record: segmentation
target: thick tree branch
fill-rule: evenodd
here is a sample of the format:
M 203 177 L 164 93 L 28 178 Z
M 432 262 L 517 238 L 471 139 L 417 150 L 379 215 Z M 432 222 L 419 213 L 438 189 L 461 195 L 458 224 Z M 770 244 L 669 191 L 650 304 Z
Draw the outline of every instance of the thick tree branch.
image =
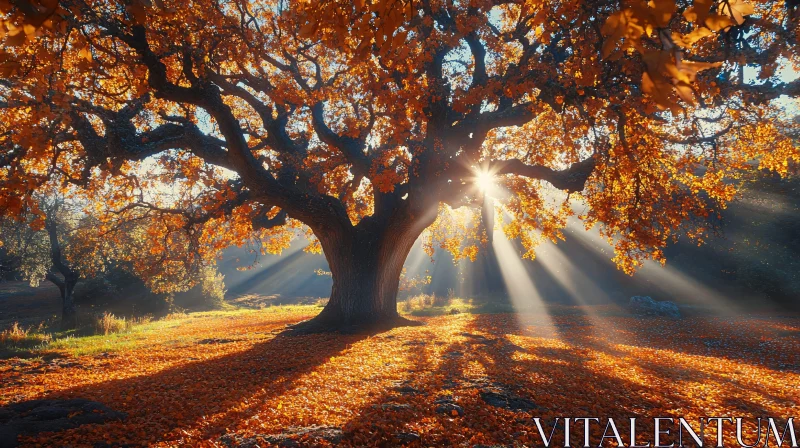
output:
M 316 132 L 319 137 L 323 142 L 340 151 L 348 160 L 352 164 L 354 174 L 368 177 L 371 163 L 370 159 L 364 152 L 365 144 L 363 140 L 337 134 L 326 125 L 324 118 L 324 106 L 322 102 L 318 102 L 311 108 L 313 125 Z
M 62 295 L 63 295 L 63 291 L 65 287 L 66 286 L 64 281 L 55 274 L 51 272 L 47 272 L 45 275 L 45 279 L 46 279 L 51 282 L 55 285 L 62 291 Z
M 489 171 L 496 174 L 513 174 L 525 177 L 547 181 L 555 187 L 568 192 L 578 192 L 583 190 L 588 179 L 594 171 L 597 160 L 597 156 L 593 156 L 581 161 L 573 164 L 567 168 L 562 170 L 554 170 L 551 168 L 540 165 L 528 165 L 517 159 L 493 161 L 489 163 Z
M 777 98 L 783 95 L 795 98 L 800 97 L 800 79 L 785 83 L 781 83 L 777 84 L 767 83 L 760 85 L 738 84 L 740 85 L 729 85 L 727 89 L 730 93 L 739 92 L 743 94 L 752 102 L 763 103 Z
M 155 92 L 157 97 L 183 104 L 190 104 L 204 108 L 215 120 L 225 140 L 228 166 L 239 175 L 249 189 L 266 198 L 268 202 L 273 203 L 312 226 L 328 226 L 334 221 L 340 226 L 352 226 L 343 204 L 335 198 L 304 189 L 295 188 L 288 182 L 279 182 L 256 158 L 250 149 L 245 138 L 245 134 L 232 110 L 222 99 L 219 87 L 206 80 L 200 80 L 191 87 L 181 87 L 169 81 L 166 66 L 152 50 L 147 40 L 146 31 L 142 25 L 133 25 L 131 34 L 122 31 L 117 24 L 108 22 L 103 25 L 113 37 L 117 37 L 136 51 L 142 61 L 148 69 L 148 83 Z
M 273 120 L 273 111 L 271 107 L 259 99 L 245 88 L 239 86 L 234 83 L 229 81 L 224 77 L 208 70 L 208 77 L 216 84 L 224 89 L 224 94 L 233 95 L 243 100 L 254 109 L 261 119 L 264 127 L 268 127 Z
M 253 229 L 257 230 L 261 229 L 262 230 L 270 229 L 284 225 L 287 223 L 288 215 L 285 210 L 280 210 L 274 217 L 268 218 L 266 214 L 264 214 L 253 219 L 252 222 Z
M 158 97 L 180 103 L 191 104 L 202 107 L 214 117 L 225 139 L 228 157 L 236 172 L 251 186 L 256 189 L 264 189 L 265 193 L 286 198 L 283 189 L 266 169 L 255 158 L 248 146 L 238 120 L 228 105 L 223 102 L 218 86 L 208 83 L 197 82 L 193 87 L 181 87 L 169 81 L 166 66 L 150 48 L 144 26 L 135 25 L 130 35 L 111 27 L 111 32 L 134 49 L 148 68 L 148 83 L 155 91 Z
M 465 158 L 475 161 L 486 137 L 491 129 L 513 126 L 521 126 L 535 118 L 539 114 L 533 110 L 533 103 L 524 103 L 498 110 L 483 113 L 474 118 L 468 118 L 452 127 L 449 132 L 449 136 L 452 147 L 450 151 L 463 150 Z
M 139 133 L 126 115 L 124 109 L 116 113 L 106 110 L 101 113 L 106 129 L 105 135 L 101 136 L 95 131 L 88 118 L 76 110 L 69 111 L 73 126 L 77 137 L 87 154 L 87 160 L 84 167 L 83 178 L 79 182 L 87 181 L 92 169 L 108 161 L 112 161 L 112 166 L 118 168 L 126 160 L 141 160 L 169 149 L 189 149 L 209 163 L 230 169 L 235 168 L 229 161 L 224 141 L 205 135 L 192 123 L 182 118 L 166 118 L 183 123 L 165 123 L 148 132 Z
M 480 86 L 484 85 L 488 78 L 487 75 L 485 59 L 486 55 L 486 50 L 475 31 L 466 36 L 465 40 L 466 40 L 473 56 L 475 66 L 472 77 L 471 87 Z

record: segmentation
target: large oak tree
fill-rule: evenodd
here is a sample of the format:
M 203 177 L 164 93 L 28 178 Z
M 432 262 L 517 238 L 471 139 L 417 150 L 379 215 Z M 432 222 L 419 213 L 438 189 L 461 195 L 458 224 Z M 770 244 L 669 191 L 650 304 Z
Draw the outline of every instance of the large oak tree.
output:
M 485 240 L 495 211 L 469 214 L 489 203 L 477 180 L 492 177 L 498 185 L 497 220 L 510 238 L 520 238 L 530 257 L 538 240 L 559 237 L 572 208 L 564 197 L 584 206 L 580 217 L 614 243 L 619 267 L 632 272 L 645 258 L 663 260 L 662 248 L 679 234 L 702 240 L 714 209 L 733 199 L 739 172 L 757 167 L 783 172 L 799 158 L 775 98 L 798 96 L 798 81 L 787 80 L 787 72 L 798 64 L 798 13 L 795 1 L 723 0 L 471 0 L 259 1 L 84 0 L 36 1 L 3 0 L 2 78 L 0 82 L 0 206 L 6 215 L 36 209 L 33 192 L 55 182 L 81 189 L 110 229 L 126 219 L 154 218 L 145 263 L 181 263 L 178 248 L 195 247 L 183 256 L 208 261 L 222 247 L 258 236 L 268 251 L 281 251 L 291 233 L 304 228 L 327 257 L 334 283 L 329 303 L 306 329 L 400 325 L 395 303 L 402 266 L 414 242 L 426 228 L 441 246 L 470 259 Z

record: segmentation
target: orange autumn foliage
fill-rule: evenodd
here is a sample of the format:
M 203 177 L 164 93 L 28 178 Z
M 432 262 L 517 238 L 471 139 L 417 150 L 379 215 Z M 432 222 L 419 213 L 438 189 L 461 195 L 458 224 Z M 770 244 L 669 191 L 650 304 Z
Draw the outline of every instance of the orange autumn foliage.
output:
M 259 252 L 279 253 L 296 235 L 313 234 L 312 249 L 346 261 L 357 257 L 337 254 L 338 245 L 371 233 L 384 245 L 402 240 L 397 258 L 430 225 L 437 244 L 460 258 L 473 258 L 485 240 L 485 230 L 437 214 L 439 210 L 483 207 L 483 194 L 473 186 L 477 170 L 491 171 L 505 196 L 497 203 L 505 233 L 521 239 L 530 258 L 538 241 L 559 239 L 568 214 L 565 192 L 584 208 L 578 215 L 614 243 L 619 267 L 630 273 L 646 259 L 663 260 L 662 248 L 681 233 L 701 241 L 711 229 L 708 219 L 734 197 L 740 172 L 758 167 L 784 173 L 800 159 L 797 146 L 782 130 L 796 125 L 773 100 L 798 94 L 798 81 L 785 80 L 780 73 L 798 64 L 798 15 L 795 4 L 762 0 L 640 0 L 601 2 L 554 0 L 444 2 L 399 0 L 300 2 L 221 0 L 191 4 L 170 0 L 1 1 L 0 102 L 0 210 L 9 216 L 37 208 L 32 193 L 54 183 L 79 190 L 106 228 L 122 228 L 125 221 L 140 221 L 147 246 L 128 254 L 140 273 L 157 285 L 178 272 L 178 265 L 210 263 L 223 247 L 255 243 Z M 759 80 L 751 81 L 744 67 L 753 67 Z M 387 276 L 399 279 L 399 268 Z M 334 283 L 342 276 L 333 268 Z

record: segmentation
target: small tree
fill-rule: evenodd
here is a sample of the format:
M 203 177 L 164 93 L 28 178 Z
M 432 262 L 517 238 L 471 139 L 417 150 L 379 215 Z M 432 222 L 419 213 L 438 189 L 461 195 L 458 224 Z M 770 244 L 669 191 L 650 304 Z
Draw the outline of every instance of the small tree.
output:
M 30 210 L 15 219 L 5 219 L 2 225 L 2 240 L 7 251 L 16 261 L 16 267 L 23 280 L 28 282 L 34 287 L 38 286 L 42 280 L 50 281 L 58 287 L 62 301 L 62 326 L 68 328 L 76 325 L 76 309 L 74 301 L 74 290 L 79 281 L 102 271 L 105 263 L 105 258 L 94 228 L 93 219 L 79 212 L 74 204 L 58 196 L 39 197 L 39 211 Z
M 0 227 L 2 234 L 2 241 L 6 256 L 6 268 L 14 272 L 18 277 L 30 283 L 35 287 L 47 274 L 50 261 L 50 253 L 47 238 L 40 224 L 32 224 L 32 220 L 29 214 L 16 219 L 10 218 L 5 218 Z

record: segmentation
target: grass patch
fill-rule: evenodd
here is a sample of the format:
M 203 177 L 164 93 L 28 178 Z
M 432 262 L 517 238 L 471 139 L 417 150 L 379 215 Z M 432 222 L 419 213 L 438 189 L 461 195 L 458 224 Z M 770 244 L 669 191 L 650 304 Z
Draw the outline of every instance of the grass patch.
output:
M 190 312 L 178 311 L 156 320 L 148 316 L 135 318 L 120 317 L 108 312 L 99 315 L 87 314 L 82 316 L 80 328 L 62 332 L 57 326 L 57 321 L 28 327 L 15 323 L 0 333 L 0 358 L 40 356 L 54 352 L 76 356 L 125 351 L 147 346 L 151 344 L 176 345 L 192 343 L 220 321 L 230 320 L 232 324 L 239 321 L 264 316 L 274 320 L 316 315 L 324 305 L 326 300 L 310 299 L 299 303 L 262 306 L 258 308 L 227 306 L 222 309 Z M 500 297 L 460 298 L 451 293 L 443 296 L 422 294 L 398 301 L 398 309 L 402 314 L 413 317 L 431 317 L 458 314 L 492 314 L 526 312 L 526 310 L 516 310 L 512 304 Z M 580 314 L 581 310 L 568 307 L 552 306 L 546 311 L 552 315 L 563 315 Z M 162 336 L 178 326 L 192 326 L 190 332 L 199 336 L 184 335 Z M 612 312 L 601 308 L 596 311 Z
M 304 313 L 317 313 L 318 307 L 297 305 L 293 306 L 269 307 L 262 310 L 245 309 L 217 310 L 188 313 L 183 312 L 170 314 L 161 319 L 131 325 L 121 332 L 80 337 L 68 337 L 54 340 L 44 348 L 48 350 L 63 351 L 75 356 L 89 355 L 125 351 L 150 344 L 154 335 L 162 333 L 179 326 L 207 321 L 210 326 L 216 321 L 224 319 L 237 319 L 249 316 L 262 315 L 278 316 L 283 315 L 288 316 Z M 194 337 L 180 337 L 159 343 L 166 345 L 176 345 L 192 341 Z M 201 332 L 198 337 L 202 336 Z
M 475 299 L 467 299 L 456 297 L 452 293 L 447 296 L 438 296 L 434 294 L 422 294 L 410 297 L 398 303 L 399 311 L 403 314 L 420 317 L 429 317 L 465 313 L 475 313 L 478 308 L 478 301 Z
M 113 333 L 88 336 L 80 336 L 70 335 L 66 337 L 55 339 L 47 345 L 42 347 L 42 350 L 59 351 L 66 352 L 74 356 L 90 355 L 108 352 L 124 351 L 145 344 L 149 339 L 151 333 L 163 331 L 179 326 L 183 321 L 179 319 L 163 319 L 137 325 L 131 325 L 122 331 Z
M 114 333 L 119 333 L 131 330 L 134 326 L 148 323 L 152 320 L 152 316 L 146 316 L 127 319 L 123 317 L 119 318 L 113 314 L 106 311 L 101 315 L 97 316 L 95 324 L 97 334 L 108 335 Z
M 512 304 L 507 302 L 493 301 L 474 303 L 471 312 L 475 314 L 491 314 L 508 313 L 512 313 L 517 312 Z
M 16 323 L 0 333 L 0 358 L 38 356 L 53 351 L 66 353 L 73 356 L 92 355 L 107 352 L 116 352 L 129 350 L 152 343 L 154 337 L 176 327 L 183 325 L 210 325 L 221 319 L 238 319 L 259 315 L 267 315 L 276 318 L 307 314 L 316 314 L 320 308 L 315 305 L 288 305 L 269 307 L 262 309 L 227 309 L 188 313 L 182 312 L 170 314 L 156 321 L 149 317 L 129 318 L 118 317 L 107 312 L 94 318 L 93 322 L 75 330 L 63 331 L 51 331 L 43 324 L 35 328 L 26 329 Z M 194 338 L 188 337 L 181 337 L 165 341 L 158 341 L 162 344 L 182 344 Z
M 51 335 L 42 331 L 43 324 L 35 328 L 25 328 L 15 321 L 12 326 L 0 332 L 0 358 L 6 358 L 16 356 L 29 356 L 32 351 L 49 343 L 52 339 Z

